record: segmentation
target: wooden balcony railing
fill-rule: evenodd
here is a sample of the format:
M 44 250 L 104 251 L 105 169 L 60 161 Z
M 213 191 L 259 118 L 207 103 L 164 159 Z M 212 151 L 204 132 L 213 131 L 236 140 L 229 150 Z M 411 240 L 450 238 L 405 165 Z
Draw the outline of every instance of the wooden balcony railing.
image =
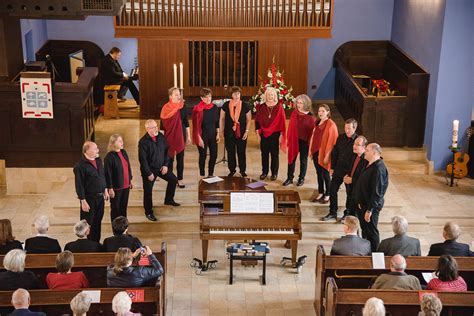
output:
M 157 37 L 197 35 L 199 30 L 208 29 L 218 30 L 220 34 L 227 34 L 227 37 L 238 37 L 243 34 L 234 34 L 230 32 L 243 31 L 258 31 L 254 35 L 268 37 L 277 36 L 270 33 L 278 32 L 280 38 L 287 36 L 292 38 L 329 37 L 332 24 L 333 0 L 128 0 L 115 22 L 117 36 L 123 36 L 132 35 L 130 30 L 141 30 L 134 36 L 150 36 Z M 152 30 L 166 31 L 165 33 L 155 34 L 151 33 Z

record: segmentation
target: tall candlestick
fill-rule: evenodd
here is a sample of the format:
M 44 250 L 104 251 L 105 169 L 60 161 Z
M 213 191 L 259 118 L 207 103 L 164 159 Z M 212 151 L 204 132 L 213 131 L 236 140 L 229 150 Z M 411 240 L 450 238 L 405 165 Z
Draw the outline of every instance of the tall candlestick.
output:
M 177 65 L 175 64 L 173 64 L 174 76 L 174 82 L 173 87 L 177 87 Z
M 183 89 L 183 63 L 181 63 L 179 64 L 180 70 L 180 89 Z
M 453 124 L 452 141 L 452 147 L 456 148 L 457 147 L 458 137 L 459 124 L 459 120 L 453 120 Z

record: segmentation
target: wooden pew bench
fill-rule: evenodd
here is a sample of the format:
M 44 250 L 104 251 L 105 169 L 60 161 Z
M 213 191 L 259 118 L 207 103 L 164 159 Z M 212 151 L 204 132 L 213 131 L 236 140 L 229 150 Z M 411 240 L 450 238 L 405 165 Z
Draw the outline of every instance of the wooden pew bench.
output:
M 326 303 L 325 316 L 346 316 L 344 315 L 358 316 L 362 315 L 362 309 L 366 301 L 372 297 L 376 297 L 384 301 L 387 315 L 396 316 L 406 316 L 417 315 L 420 310 L 420 291 L 384 290 L 362 289 L 339 289 L 333 277 L 328 277 L 326 284 Z M 443 305 L 442 315 L 463 316 L 472 316 L 474 312 L 474 291 L 467 292 L 438 292 L 437 294 Z
M 323 246 L 318 245 L 316 252 L 315 285 L 315 300 L 314 304 L 316 312 L 320 315 L 324 315 L 324 308 L 323 303 L 325 292 L 326 281 L 328 277 L 333 277 L 339 289 L 344 289 L 348 288 L 357 289 L 367 289 L 378 275 L 389 272 L 391 256 L 385 256 L 385 269 L 376 270 L 372 269 L 372 256 L 334 256 L 326 255 Z M 422 272 L 428 272 L 436 270 L 438 257 L 433 257 L 421 256 L 419 257 L 406 257 L 407 265 L 406 273 L 417 276 L 423 284 Z M 468 290 L 474 290 L 474 257 L 456 257 L 460 276 L 462 276 L 468 285 Z

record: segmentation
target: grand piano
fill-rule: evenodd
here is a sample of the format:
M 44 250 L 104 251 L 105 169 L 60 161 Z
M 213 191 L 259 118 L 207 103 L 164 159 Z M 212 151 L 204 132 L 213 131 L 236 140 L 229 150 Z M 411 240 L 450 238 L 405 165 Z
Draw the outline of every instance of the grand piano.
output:
M 198 198 L 200 205 L 200 238 L 202 242 L 202 248 L 203 264 L 206 265 L 208 261 L 208 250 L 209 240 L 289 240 L 291 245 L 292 261 L 294 266 L 297 261 L 297 252 L 298 242 L 302 237 L 301 223 L 300 198 L 297 191 L 274 191 L 274 198 L 276 202 L 275 213 L 230 213 L 230 192 L 236 191 L 241 192 L 247 191 L 256 192 L 271 192 L 262 187 L 254 190 L 245 185 L 256 181 L 248 178 L 232 177 L 223 177 L 224 181 L 209 184 L 201 180 L 199 184 L 199 193 Z

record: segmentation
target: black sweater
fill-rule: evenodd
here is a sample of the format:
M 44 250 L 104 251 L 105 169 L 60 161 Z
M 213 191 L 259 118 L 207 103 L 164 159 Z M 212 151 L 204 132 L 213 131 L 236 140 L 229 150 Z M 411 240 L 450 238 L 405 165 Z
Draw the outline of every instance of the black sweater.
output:
M 219 128 L 220 111 L 218 107 L 214 105 L 211 109 L 203 111 L 203 117 L 201 126 L 202 130 L 202 134 L 201 136 L 203 140 L 215 141 L 216 137 L 217 130 L 215 130 Z
M 107 153 L 104 159 L 105 176 L 106 180 L 107 188 L 113 188 L 118 189 L 123 188 L 123 179 L 124 177 L 123 172 L 123 168 L 121 160 L 117 152 L 115 151 L 111 151 Z M 128 164 L 129 180 L 130 182 L 132 179 L 132 172 L 130 163 L 129 158 L 127 153 L 124 149 L 120 149 L 123 155 Z
M 226 101 L 223 105 L 221 109 L 225 114 L 225 120 L 224 133 L 225 137 L 230 137 L 235 136 L 235 134 L 232 128 L 234 123 L 231 117 L 229 109 L 229 105 L 230 101 Z M 240 134 L 242 137 L 245 132 L 247 123 L 246 115 L 250 110 L 250 105 L 246 102 L 242 101 L 242 106 L 239 118 L 238 120 L 240 124 Z
M 352 137 L 348 138 L 345 133 L 341 133 L 338 138 L 335 145 L 331 153 L 331 167 L 334 171 L 333 176 L 339 177 L 343 177 L 351 171 L 350 169 L 352 165 L 351 162 L 354 154 L 353 151 L 353 147 L 354 141 L 358 136 L 355 132 Z
M 107 54 L 102 61 L 100 65 L 100 76 L 101 80 L 104 85 L 116 84 L 120 84 L 124 78 L 122 69 L 118 61 L 116 61 L 112 58 L 110 54 Z
M 105 174 L 101 158 L 98 158 L 95 159 L 97 165 L 97 169 L 84 157 L 79 161 L 74 168 L 76 193 L 79 199 L 85 199 L 86 196 L 93 196 L 99 193 L 104 193 L 106 186 Z
M 169 159 L 167 152 L 168 150 L 168 146 L 165 137 L 160 132 L 156 137 L 156 143 L 147 132 L 146 133 L 140 140 L 138 145 L 139 149 L 138 151 L 139 153 L 140 169 L 142 177 L 147 177 L 153 174 L 156 176 L 162 167 L 168 165 Z
M 363 211 L 379 211 L 383 208 L 384 202 L 384 196 L 388 186 L 389 179 L 388 172 L 382 158 L 369 165 L 364 171 L 363 171 L 356 183 L 354 189 L 354 202 L 360 205 Z

